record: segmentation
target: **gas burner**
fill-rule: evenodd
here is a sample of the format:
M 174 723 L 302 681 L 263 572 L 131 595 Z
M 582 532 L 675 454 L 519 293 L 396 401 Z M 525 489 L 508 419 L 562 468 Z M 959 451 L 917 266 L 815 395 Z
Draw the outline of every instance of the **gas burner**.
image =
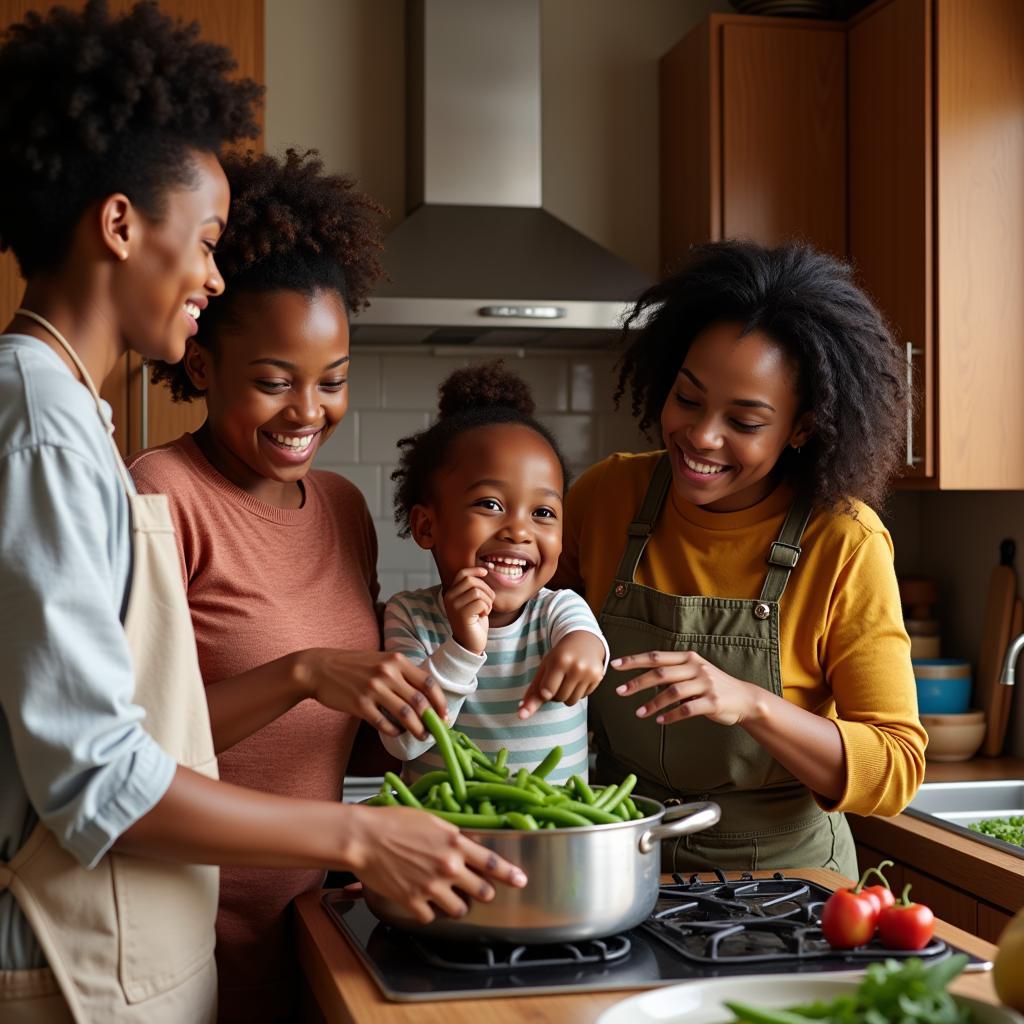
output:
M 406 937 L 411 947 L 428 963 L 436 967 L 449 970 L 489 972 L 613 963 L 626 957 L 632 948 L 628 935 L 622 934 L 602 939 L 530 946 L 495 943 L 469 943 L 447 942 L 435 943 L 429 948 L 418 939 L 410 935 Z
M 821 909 L 830 891 L 804 880 L 787 878 L 777 872 L 771 879 L 755 879 L 748 873 L 730 882 L 721 871 L 716 871 L 717 881 L 704 882 L 695 874 L 687 881 L 680 875 L 673 875 L 676 885 L 661 886 L 655 913 L 641 926 L 686 959 L 701 964 L 717 965 L 780 962 L 793 963 L 829 959 L 847 963 L 913 956 L 942 958 L 951 952 L 945 943 L 936 939 L 923 949 L 914 952 L 889 950 L 876 942 L 848 951 L 835 951 L 823 937 L 820 927 Z

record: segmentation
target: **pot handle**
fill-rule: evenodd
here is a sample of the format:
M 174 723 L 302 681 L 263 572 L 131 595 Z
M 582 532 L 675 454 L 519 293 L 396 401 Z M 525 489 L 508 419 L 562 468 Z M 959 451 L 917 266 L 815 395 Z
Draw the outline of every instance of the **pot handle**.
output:
M 714 825 L 720 820 L 721 810 L 718 804 L 713 802 L 695 802 L 668 808 L 663 815 L 662 822 L 642 832 L 638 844 L 640 852 L 644 854 L 648 853 L 663 839 L 697 832 Z

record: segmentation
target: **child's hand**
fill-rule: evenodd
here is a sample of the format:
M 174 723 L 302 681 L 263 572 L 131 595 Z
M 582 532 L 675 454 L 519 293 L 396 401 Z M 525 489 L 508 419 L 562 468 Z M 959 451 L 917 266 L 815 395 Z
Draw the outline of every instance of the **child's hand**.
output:
M 445 610 L 451 626 L 454 639 L 465 649 L 475 654 L 482 654 L 485 650 L 488 631 L 488 619 L 495 597 L 494 591 L 483 581 L 489 571 L 481 565 L 460 570 L 449 587 L 444 590 L 443 599 Z
M 578 630 L 569 634 L 556 644 L 542 660 L 535 677 L 520 704 L 518 715 L 520 719 L 529 718 L 545 701 L 557 701 L 572 706 L 591 693 L 603 678 L 605 649 L 600 639 L 591 632 Z

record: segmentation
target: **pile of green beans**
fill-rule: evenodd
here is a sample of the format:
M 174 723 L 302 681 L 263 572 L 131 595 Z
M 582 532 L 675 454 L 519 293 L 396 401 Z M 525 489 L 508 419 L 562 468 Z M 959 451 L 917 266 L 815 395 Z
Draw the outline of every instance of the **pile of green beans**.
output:
M 556 745 L 530 773 L 523 767 L 512 777 L 506 765 L 508 751 L 503 747 L 493 760 L 462 732 L 448 728 L 432 708 L 423 713 L 423 722 L 433 737 L 446 769 L 428 772 L 408 786 L 395 773 L 387 772 L 379 794 L 368 801 L 371 805 L 412 807 L 425 810 L 460 827 L 482 829 L 516 829 L 526 831 L 613 823 L 643 818 L 630 796 L 637 780 L 632 773 L 617 786 L 591 787 L 578 775 L 573 775 L 563 786 L 552 785 L 545 779 L 561 760 L 562 749 Z

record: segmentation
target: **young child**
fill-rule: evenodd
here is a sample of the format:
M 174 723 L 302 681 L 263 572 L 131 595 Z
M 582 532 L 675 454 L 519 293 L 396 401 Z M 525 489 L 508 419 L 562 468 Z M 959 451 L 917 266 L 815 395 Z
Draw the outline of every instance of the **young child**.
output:
M 546 590 L 561 554 L 563 501 L 568 472 L 552 434 L 531 416 L 535 407 L 526 384 L 499 362 L 455 371 L 441 386 L 440 419 L 429 429 L 398 442 L 403 451 L 396 479 L 395 512 L 401 533 L 431 551 L 441 579 L 440 586 L 394 595 L 385 612 L 385 647 L 424 665 L 447 697 L 449 721 L 491 755 L 506 746 L 510 771 L 534 767 L 554 745 L 562 746 L 563 756 L 550 778 L 556 782 L 587 773 L 587 696 L 604 676 L 608 649 L 587 604 L 573 592 Z M 407 735 L 382 737 L 387 750 L 404 761 L 410 778 L 444 766 L 431 741 Z

